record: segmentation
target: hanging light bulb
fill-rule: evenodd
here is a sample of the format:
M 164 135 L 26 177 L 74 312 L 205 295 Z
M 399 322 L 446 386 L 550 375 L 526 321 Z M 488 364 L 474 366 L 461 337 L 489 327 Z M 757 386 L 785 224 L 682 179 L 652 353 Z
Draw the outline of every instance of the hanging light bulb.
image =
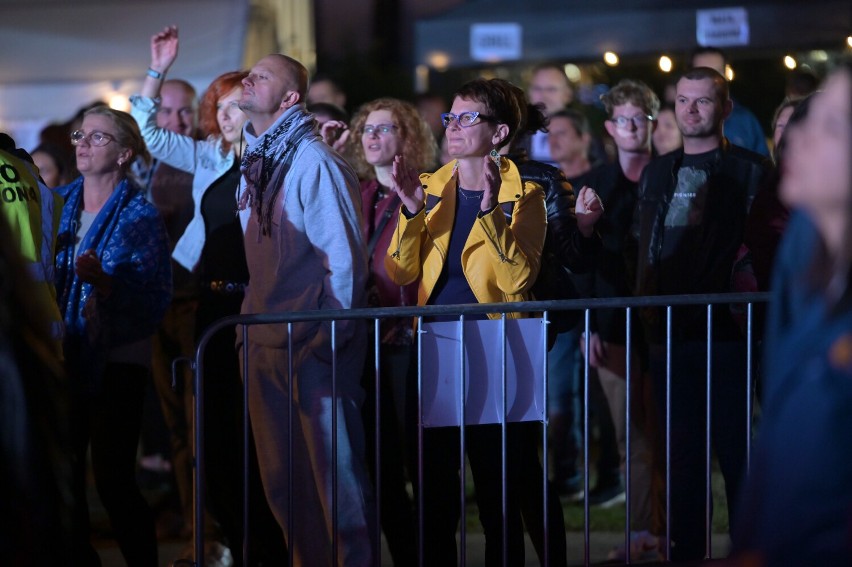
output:
M 617 66 L 619 63 L 619 58 L 617 54 L 611 51 L 606 51 L 603 56 L 603 59 L 606 64 L 610 66 Z

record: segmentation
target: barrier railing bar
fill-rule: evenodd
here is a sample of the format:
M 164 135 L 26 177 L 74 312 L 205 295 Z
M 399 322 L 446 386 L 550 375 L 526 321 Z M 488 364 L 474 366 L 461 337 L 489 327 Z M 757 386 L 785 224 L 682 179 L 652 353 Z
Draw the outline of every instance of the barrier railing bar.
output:
M 590 309 L 586 308 L 584 317 L 584 425 L 584 497 L 584 566 L 588 567 L 590 563 L 590 492 L 589 488 L 590 480 L 589 470 L 590 466 L 590 392 L 589 384 L 590 380 L 590 367 L 589 363 L 590 343 Z
M 753 388 L 753 303 L 768 301 L 769 293 L 736 293 L 610 298 L 458 305 L 332 310 L 235 315 L 218 320 L 206 328 L 199 341 L 194 364 L 195 418 L 197 423 L 204 423 L 203 351 L 213 335 L 225 327 L 241 326 L 243 343 L 243 376 L 250 375 L 247 351 L 249 325 L 286 323 L 288 327 L 288 376 L 293 376 L 292 341 L 292 324 L 301 321 L 331 322 L 332 334 L 333 373 L 332 398 L 337 400 L 336 320 L 374 320 L 375 332 L 377 428 L 376 445 L 376 478 L 380 481 L 380 419 L 377 406 L 380 402 L 379 320 L 384 317 L 416 317 L 421 324 L 424 316 L 459 315 L 460 333 L 460 371 L 464 377 L 464 316 L 501 312 L 511 311 L 543 314 L 546 332 L 549 312 L 558 311 L 584 310 L 586 334 L 584 376 L 584 459 L 584 492 L 584 565 L 590 563 L 589 480 L 589 364 L 590 310 L 601 308 L 623 308 L 627 309 L 626 396 L 627 453 L 625 543 L 628 564 L 630 560 L 630 484 L 631 380 L 631 359 L 632 341 L 630 323 L 633 308 L 666 306 L 666 542 L 665 559 L 671 560 L 671 453 L 672 307 L 683 305 L 706 304 L 708 313 L 707 382 L 707 479 L 706 556 L 710 558 L 712 543 L 711 503 L 711 463 L 712 389 L 711 384 L 712 358 L 712 306 L 716 304 L 747 303 L 747 467 L 750 463 L 753 406 Z M 196 427 L 194 433 L 194 474 L 195 564 L 204 564 L 203 538 L 205 497 L 203 427 Z M 418 439 L 419 563 L 423 567 L 423 472 L 422 337 L 419 330 L 417 343 Z M 244 380 L 244 412 L 243 453 L 244 477 L 243 560 L 248 561 L 248 536 L 250 528 L 248 504 L 248 445 L 251 441 L 248 426 L 248 380 Z M 548 471 L 547 440 L 547 336 L 543 335 L 544 357 L 545 418 L 542 436 L 543 456 L 544 562 L 548 563 L 547 478 Z M 333 559 L 337 562 L 338 516 L 337 410 L 332 415 L 332 481 Z M 460 458 L 462 514 L 465 514 L 465 401 L 466 379 L 461 380 Z M 506 333 L 504 320 L 502 331 L 503 341 L 503 474 L 506 479 L 507 435 Z M 461 521 L 461 537 L 460 566 L 466 565 L 466 525 Z M 293 491 L 292 437 L 288 441 L 289 463 L 289 493 Z M 293 506 L 288 506 L 288 541 L 292 541 L 294 516 Z M 290 432 L 293 425 L 293 382 L 290 378 L 289 410 Z M 504 560 L 506 556 L 506 489 L 504 481 Z M 376 520 L 377 546 L 381 545 L 381 515 L 378 511 Z M 288 548 L 291 562 L 294 558 L 291 544 Z M 378 488 L 377 503 L 382 499 Z
M 543 311 L 542 329 L 543 393 L 542 445 L 542 455 L 543 467 L 542 472 L 543 490 L 542 494 L 543 524 L 544 563 L 545 567 L 550 566 L 549 515 L 549 490 L 548 473 L 549 469 L 547 432 L 549 400 L 548 389 L 549 382 L 548 361 L 548 328 L 550 324 L 548 311 Z
M 666 488 L 666 538 L 665 545 L 666 547 L 665 558 L 667 562 L 671 562 L 671 357 L 672 335 L 672 305 L 666 306 L 666 375 L 665 428 L 666 480 L 665 484 Z
M 632 383 L 631 360 L 632 339 L 631 332 L 631 310 L 629 306 L 626 310 L 626 320 L 625 385 L 626 389 L 625 398 L 625 488 L 626 495 L 625 506 L 625 554 L 626 564 L 631 564 L 631 555 L 630 534 L 632 510 L 631 506 L 632 486 L 632 478 L 631 437 L 632 425 L 631 421 Z
M 466 527 L 466 468 L 465 464 L 466 444 L 466 390 L 467 382 L 465 374 L 466 369 L 464 351 L 465 333 L 464 329 L 465 315 L 461 314 L 459 318 L 459 362 L 460 390 L 459 394 L 460 404 L 460 420 L 459 467 L 461 511 L 460 518 L 461 543 L 459 551 L 460 556 L 459 567 L 466 567 L 466 549 L 467 545 L 466 536 L 467 532 Z
M 507 402 L 507 394 L 506 321 L 506 313 L 504 312 L 501 317 L 500 331 L 501 337 L 501 378 L 502 400 L 501 439 L 501 477 L 502 525 L 503 541 L 502 552 L 503 566 L 508 566 L 508 491 L 507 486 L 508 482 L 507 467 L 507 423 L 508 419 Z
M 380 391 L 381 387 L 380 336 L 380 318 L 374 318 L 374 363 L 375 378 L 374 382 L 375 392 L 374 398 L 375 410 L 375 431 L 374 436 L 375 458 L 374 468 L 375 474 L 375 497 L 376 503 L 375 532 L 377 536 L 373 544 L 376 563 L 381 564 L 382 553 L 381 548 L 382 502 L 381 447 L 381 395 Z
M 706 359 L 707 364 L 706 375 L 706 396 L 705 449 L 706 468 L 705 501 L 705 559 L 712 558 L 712 492 L 711 488 L 712 470 L 712 433 L 711 429 L 712 423 L 712 352 L 712 304 L 707 304 L 707 336 Z

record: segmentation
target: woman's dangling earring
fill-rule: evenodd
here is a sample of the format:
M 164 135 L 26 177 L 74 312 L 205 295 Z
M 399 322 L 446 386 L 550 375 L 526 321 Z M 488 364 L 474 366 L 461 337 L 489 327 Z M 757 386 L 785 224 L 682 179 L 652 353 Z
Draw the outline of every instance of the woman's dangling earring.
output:
M 501 165 L 501 157 L 496 148 L 493 148 L 489 154 L 491 158 L 499 169 Z

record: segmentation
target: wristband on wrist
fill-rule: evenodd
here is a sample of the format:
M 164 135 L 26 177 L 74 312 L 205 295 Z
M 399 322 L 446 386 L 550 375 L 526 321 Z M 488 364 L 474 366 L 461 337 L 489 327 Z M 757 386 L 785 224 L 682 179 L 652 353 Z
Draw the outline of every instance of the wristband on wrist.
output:
M 148 76 L 158 80 L 162 79 L 163 75 L 163 74 L 149 67 L 146 73 Z

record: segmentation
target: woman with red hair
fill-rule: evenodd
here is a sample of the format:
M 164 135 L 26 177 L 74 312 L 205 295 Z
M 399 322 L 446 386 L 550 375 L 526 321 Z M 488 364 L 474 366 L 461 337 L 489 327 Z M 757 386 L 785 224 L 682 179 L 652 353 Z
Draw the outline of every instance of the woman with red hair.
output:
M 168 27 L 151 38 L 151 62 L 139 96 L 131 97 L 131 113 L 136 120 L 151 154 L 171 166 L 193 174 L 194 216 L 175 246 L 172 256 L 175 261 L 197 274 L 201 286 L 195 324 L 196 339 L 216 320 L 239 313 L 248 277 L 241 226 L 236 215 L 236 192 L 240 179 L 240 159 L 244 144 L 242 134 L 247 117 L 238 106 L 246 71 L 227 72 L 214 79 L 202 97 L 199 110 L 199 126 L 205 138 L 199 140 L 158 127 L 156 120 L 161 85 L 178 52 L 178 31 L 176 27 Z M 204 397 L 207 419 L 204 424 L 205 464 L 209 510 L 220 524 L 237 565 L 242 565 L 242 440 L 242 390 L 233 332 L 222 331 L 213 336 L 206 347 L 204 357 Z M 254 489 L 250 495 L 252 515 L 252 548 L 263 554 L 253 560 L 281 564 L 286 556 L 282 536 L 261 492 L 256 460 L 252 453 L 250 472 L 254 477 L 249 483 Z

